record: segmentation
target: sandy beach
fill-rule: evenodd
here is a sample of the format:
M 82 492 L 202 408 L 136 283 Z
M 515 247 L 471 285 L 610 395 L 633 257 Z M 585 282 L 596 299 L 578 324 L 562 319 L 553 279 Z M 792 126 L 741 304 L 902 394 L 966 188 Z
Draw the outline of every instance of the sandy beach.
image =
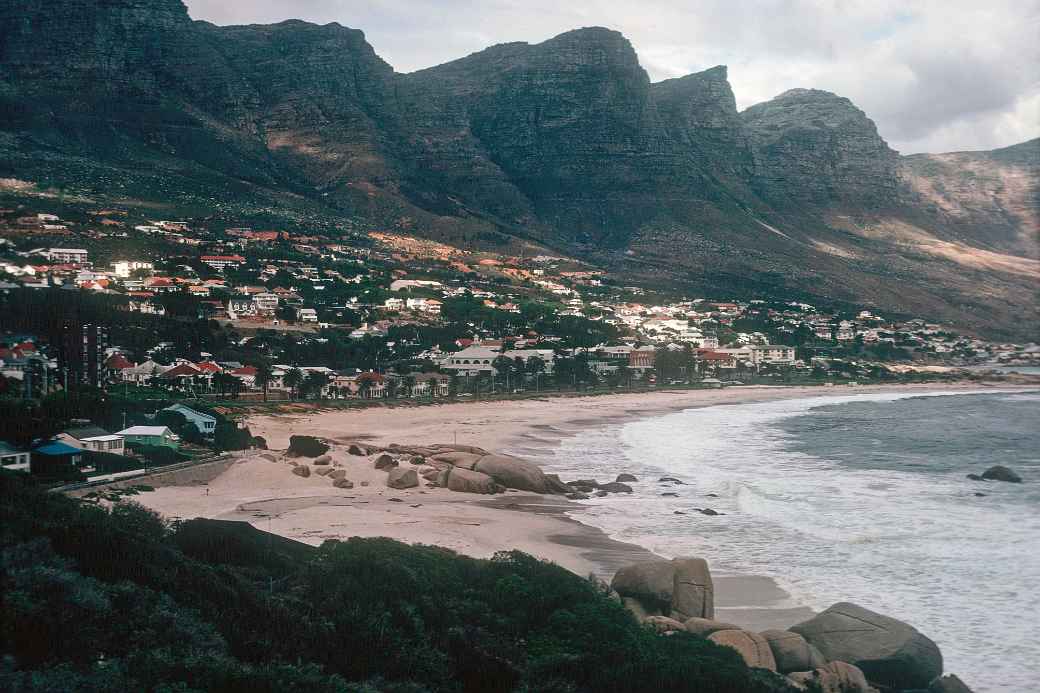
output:
M 386 487 L 386 472 L 374 469 L 371 458 L 348 455 L 345 443 L 362 440 L 373 445 L 455 443 L 522 455 L 525 450 L 545 449 L 582 430 L 690 408 L 820 396 L 883 392 L 936 392 L 986 388 L 973 384 L 840 387 L 747 387 L 712 390 L 660 392 L 510 401 L 454 403 L 436 406 L 406 406 L 349 410 L 318 410 L 304 414 L 254 416 L 247 421 L 254 435 L 264 436 L 271 451 L 286 449 L 291 435 L 307 433 L 339 444 L 331 452 L 333 460 L 355 484 L 353 489 L 336 489 L 321 475 L 302 478 L 291 473 L 289 463 L 265 460 L 252 452 L 238 454 L 233 462 L 188 478 L 155 481 L 156 491 L 135 497 L 138 501 L 170 518 L 190 519 L 196 517 L 248 521 L 260 529 L 316 545 L 327 539 L 384 536 L 410 543 L 433 544 L 476 557 L 489 557 L 500 550 L 519 549 L 583 575 L 594 573 L 608 580 L 620 565 L 654 557 L 646 548 L 615 541 L 596 528 L 579 523 L 583 505 L 562 498 L 512 491 L 491 498 L 428 487 L 396 490 Z M 769 578 L 744 575 L 717 575 L 716 582 L 717 617 L 753 629 L 784 627 L 807 617 L 811 611 L 795 603 Z

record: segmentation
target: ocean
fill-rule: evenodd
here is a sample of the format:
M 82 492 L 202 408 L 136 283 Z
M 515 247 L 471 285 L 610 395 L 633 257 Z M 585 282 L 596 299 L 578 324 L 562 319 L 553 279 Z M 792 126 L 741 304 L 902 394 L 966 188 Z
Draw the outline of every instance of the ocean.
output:
M 577 518 L 621 540 L 637 543 L 665 556 L 690 555 L 706 557 L 715 573 L 767 575 L 792 595 L 792 602 L 821 610 L 838 601 L 851 601 L 910 623 L 937 642 L 943 651 L 946 671 L 959 674 L 975 691 L 1029 691 L 1040 676 L 1040 642 L 1036 637 L 1040 601 L 1040 393 L 865 394 L 707 407 L 586 431 L 564 440 L 538 461 L 565 479 L 594 477 L 604 482 L 623 472 L 636 474 L 635 493 L 590 500 Z M 1022 476 L 1025 483 L 973 482 L 965 477 L 996 464 L 1008 465 Z M 678 477 L 685 485 L 658 482 L 661 476 Z M 722 514 L 711 518 L 694 510 L 709 507 Z

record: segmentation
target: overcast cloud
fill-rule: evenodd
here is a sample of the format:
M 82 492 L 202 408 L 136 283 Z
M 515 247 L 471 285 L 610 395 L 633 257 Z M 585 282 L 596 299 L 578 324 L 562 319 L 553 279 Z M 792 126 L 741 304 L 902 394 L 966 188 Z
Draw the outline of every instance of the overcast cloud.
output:
M 652 80 L 657 81 L 725 64 L 741 109 L 795 87 L 815 87 L 847 96 L 872 118 L 891 145 L 904 153 L 987 149 L 1014 144 L 1040 135 L 1040 0 L 642 0 L 482 0 L 185 0 L 193 17 L 221 24 L 266 23 L 296 18 L 319 23 L 335 22 L 363 30 L 378 54 L 402 73 L 431 66 L 507 41 L 539 42 L 569 29 L 597 25 L 617 29 L 629 37 Z

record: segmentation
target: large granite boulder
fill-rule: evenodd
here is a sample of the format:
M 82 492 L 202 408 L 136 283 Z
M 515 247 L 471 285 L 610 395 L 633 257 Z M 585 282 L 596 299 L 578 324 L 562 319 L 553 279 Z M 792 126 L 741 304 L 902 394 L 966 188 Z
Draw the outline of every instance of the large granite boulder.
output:
M 760 633 L 769 644 L 774 656 L 778 672 L 782 674 L 811 671 L 823 666 L 828 663 L 820 651 L 810 644 L 799 634 L 791 631 L 781 630 L 767 630 Z
M 599 489 L 605 491 L 612 493 L 630 493 L 633 491 L 632 487 L 626 484 L 618 482 L 610 482 L 599 485 Z
M 694 617 L 713 619 L 714 612 L 713 582 L 707 562 L 700 558 L 677 558 L 672 561 L 674 569 L 672 595 L 670 606 L 670 612 L 673 617 L 684 620 Z
M 472 469 L 482 456 L 480 455 L 468 452 L 450 451 L 436 454 L 430 458 L 434 460 L 448 463 L 454 466 L 461 467 L 467 469 Z
M 810 671 L 803 671 L 790 673 L 787 678 L 799 690 L 813 691 L 813 693 L 877 693 L 876 689 L 870 686 L 861 670 L 854 666 L 841 661 L 834 661 Z
M 414 468 L 398 468 L 390 469 L 387 479 L 387 486 L 396 489 L 405 489 L 415 487 L 419 485 L 419 480 L 417 472 Z
M 934 679 L 942 674 L 943 662 L 941 652 L 934 642 L 909 625 L 896 619 L 881 615 L 851 603 L 838 603 L 809 620 L 791 627 L 790 630 L 800 634 L 829 660 L 847 662 L 861 669 L 869 681 L 882 686 L 897 689 L 926 689 Z
M 304 457 L 314 458 L 323 455 L 328 451 L 329 447 L 324 441 L 315 437 L 306 435 L 292 435 L 290 439 L 288 454 Z
M 320 456 L 314 460 L 313 465 L 330 465 L 332 462 L 331 457 L 326 454 Z
M 742 630 L 720 630 L 709 635 L 708 639 L 717 644 L 735 649 L 741 656 L 749 667 L 761 668 L 776 671 L 776 664 L 769 643 L 759 634 Z
M 659 633 L 663 634 L 684 631 L 684 625 L 680 622 L 667 616 L 659 615 L 650 615 L 643 620 L 643 623 L 651 627 Z
M 486 455 L 479 459 L 473 469 L 490 476 L 498 483 L 505 487 L 539 493 L 549 493 L 549 485 L 542 470 L 535 464 L 518 458 L 498 455 Z
M 972 693 L 971 689 L 958 677 L 953 674 L 948 674 L 934 680 L 928 689 L 928 693 Z
M 292 468 L 292 473 L 303 478 L 307 478 L 312 474 L 308 465 L 297 465 Z
M 339 478 L 334 480 L 333 485 L 336 488 L 346 489 L 350 489 L 354 487 L 353 482 L 347 479 L 343 478 Z
M 450 470 L 445 470 L 446 479 L 445 483 L 437 482 L 439 486 L 445 486 L 452 491 L 483 494 L 493 494 L 501 491 L 501 486 L 489 475 L 479 472 L 456 467 Z
M 693 617 L 684 621 L 684 626 L 687 631 L 695 635 L 706 637 L 715 632 L 723 630 L 741 630 L 740 626 L 711 619 L 697 617 Z
M 996 465 L 988 469 L 981 474 L 981 479 L 986 480 L 991 480 L 1002 481 L 1012 483 L 1021 483 L 1022 479 L 1018 474 L 1006 466 L 1000 465 Z
M 327 466 L 316 466 L 314 472 L 316 474 L 320 476 L 325 476 L 331 474 L 332 468 L 326 465 Z
M 374 463 L 374 468 L 378 470 L 383 470 L 393 468 L 398 466 L 398 462 L 394 458 L 387 454 L 381 454 L 376 459 Z
M 346 477 L 346 470 L 342 469 L 334 469 L 329 472 L 327 476 L 331 480 L 335 481 Z
M 623 597 L 630 597 L 638 600 L 648 610 L 669 610 L 671 605 L 675 571 L 675 565 L 670 560 L 658 560 L 638 563 L 625 566 L 617 571 L 611 583 L 611 588 Z

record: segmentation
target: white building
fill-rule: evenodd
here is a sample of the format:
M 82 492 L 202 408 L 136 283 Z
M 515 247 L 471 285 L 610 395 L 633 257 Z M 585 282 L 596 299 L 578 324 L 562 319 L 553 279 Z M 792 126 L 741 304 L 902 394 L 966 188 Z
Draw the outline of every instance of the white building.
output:
M 12 471 L 23 471 L 28 472 L 30 468 L 30 453 L 27 451 L 20 451 L 4 442 L 0 441 L 0 469 Z
M 255 294 L 252 298 L 252 303 L 256 311 L 260 313 L 271 313 L 275 312 L 279 304 L 279 299 L 278 295 L 270 292 L 262 292 Z
M 88 250 L 82 249 L 50 248 L 45 254 L 52 262 L 76 264 L 88 264 Z
M 129 278 L 134 271 L 139 270 L 145 270 L 152 271 L 154 267 L 153 263 L 140 261 L 118 261 L 111 264 L 115 275 L 120 278 Z
M 750 347 L 751 357 L 751 361 L 756 367 L 763 364 L 780 365 L 793 365 L 795 361 L 795 348 L 790 346 L 782 345 L 770 345 L 755 345 Z
M 472 376 L 489 375 L 493 376 L 497 373 L 492 364 L 495 359 L 502 355 L 498 349 L 474 345 L 448 355 L 442 363 L 441 367 L 459 376 Z
M 307 322 L 316 323 L 318 320 L 316 309 L 310 308 L 300 308 L 297 313 L 298 319 L 302 322 Z
M 206 413 L 200 412 L 178 403 L 164 409 L 163 411 L 168 411 L 180 413 L 184 416 L 188 423 L 193 424 L 198 431 L 205 436 L 211 436 L 215 433 L 216 417 Z

